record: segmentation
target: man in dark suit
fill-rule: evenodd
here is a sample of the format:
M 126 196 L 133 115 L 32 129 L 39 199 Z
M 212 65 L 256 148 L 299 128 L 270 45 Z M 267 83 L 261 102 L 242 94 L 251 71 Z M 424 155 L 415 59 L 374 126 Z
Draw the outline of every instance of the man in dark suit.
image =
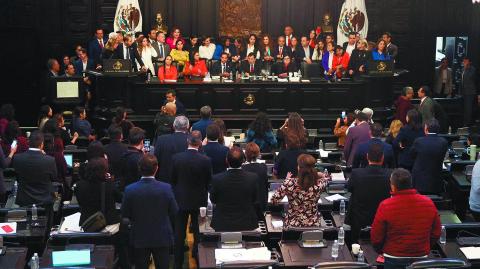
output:
M 53 191 L 52 181 L 57 181 L 57 168 L 54 158 L 45 154 L 43 150 L 44 146 L 44 137 L 42 133 L 38 131 L 33 132 L 29 138 L 29 150 L 25 152 L 14 155 L 12 162 L 12 166 L 17 174 L 18 184 L 18 190 L 15 203 L 21 206 L 31 206 L 32 204 L 43 205 L 53 205 Z
M 433 100 L 430 96 L 431 92 L 430 93 L 430 88 L 427 86 L 423 86 L 418 90 L 417 94 L 420 99 L 420 103 L 418 109 L 422 117 L 423 124 L 424 124 L 435 117 L 434 108 L 434 104 Z
M 342 45 L 344 52 L 345 52 L 349 54 L 349 56 L 352 56 L 352 52 L 356 49 L 357 37 L 357 33 L 355 32 L 350 32 L 348 36 L 348 41 L 343 43 L 343 47 Z
M 202 151 L 210 158 L 212 165 L 213 170 L 213 174 L 217 174 L 226 171 L 227 167 L 226 161 L 226 157 L 229 150 L 229 148 L 218 142 L 221 132 L 220 128 L 216 124 L 212 124 L 207 127 L 206 131 L 207 143 L 206 145 L 202 147 Z
M 134 71 L 138 71 L 137 65 L 135 61 L 137 61 L 141 67 L 141 70 L 145 72 L 146 68 L 139 54 L 137 49 L 135 49 L 134 43 L 134 39 L 135 38 L 130 35 L 126 35 L 125 37 L 124 35 L 124 42 L 121 44 L 119 44 L 116 50 L 116 58 L 119 59 L 127 59 L 131 60 L 132 64 L 132 68 Z
M 128 146 L 122 142 L 123 138 L 122 129 L 119 127 L 113 125 L 109 127 L 108 132 L 110 140 L 110 143 L 105 146 L 105 152 L 108 158 L 110 173 L 113 175 L 115 179 L 120 178 L 120 174 L 122 169 L 122 157 L 128 150 Z
M 277 45 L 274 49 L 273 54 L 274 55 L 272 55 L 277 62 L 282 62 L 283 58 L 284 57 L 288 55 L 288 56 L 292 57 L 292 51 L 290 47 L 285 45 L 285 37 L 283 36 L 279 36 L 278 38 Z
M 220 61 L 216 61 L 213 65 L 211 69 L 211 74 L 215 76 L 219 76 L 228 77 L 230 76 L 230 73 L 234 73 L 234 68 L 228 58 L 228 54 L 224 52 L 223 52 L 220 57 Z
M 350 177 L 347 183 L 347 190 L 352 193 L 349 204 L 349 209 L 347 212 L 346 223 L 351 225 L 352 238 L 352 242 L 357 242 L 360 234 L 361 229 L 372 224 L 377 208 L 381 201 L 390 197 L 390 182 L 389 180 L 392 170 L 383 168 L 384 154 L 382 145 L 378 143 L 373 143 L 369 145 L 367 156 L 368 162 L 368 167 L 353 169 Z
M 299 71 L 298 70 L 298 69 L 295 63 L 296 62 L 292 62 L 291 57 L 287 55 L 287 56 L 284 57 L 282 62 L 276 63 L 273 65 L 272 70 L 272 74 L 274 74 L 281 78 L 287 78 L 291 73 Z
M 422 194 L 441 194 L 444 190 L 444 184 L 441 175 L 443 163 L 448 146 L 448 142 L 443 137 L 439 137 L 437 134 L 440 128 L 438 121 L 435 119 L 431 119 L 425 123 L 424 127 L 425 137 L 420 137 L 415 140 L 411 149 L 411 153 L 415 160 L 412 171 L 412 176 L 415 189 Z
M 157 158 L 159 162 L 159 165 L 161 168 L 157 176 L 159 180 L 167 182 L 171 182 L 170 178 L 172 169 L 172 157 L 177 153 L 184 152 L 187 148 L 188 144 L 187 139 L 188 138 L 189 120 L 184 116 L 177 116 L 174 121 L 173 125 L 175 132 L 172 134 L 163 135 L 157 138 L 154 149 L 154 154 Z
M 129 132 L 129 143 L 128 149 L 122 156 L 120 162 L 121 163 L 120 178 L 121 188 L 122 190 L 129 185 L 137 181 L 140 177 L 138 169 L 138 161 L 143 157 L 144 153 L 143 144 L 145 136 L 145 131 L 137 127 L 132 127 Z
M 310 64 L 312 63 L 312 59 L 313 53 L 314 51 L 312 47 L 310 47 L 306 36 L 302 36 L 301 39 L 301 46 L 297 51 L 295 54 L 295 60 L 297 64 L 297 66 L 300 66 L 300 64 Z
M 355 154 L 353 162 L 352 167 L 353 168 L 367 167 L 369 163 L 367 159 L 367 154 L 371 145 L 374 144 L 378 144 L 382 147 L 383 151 L 384 160 L 383 161 L 383 166 L 389 168 L 395 168 L 395 164 L 394 155 L 393 149 L 391 145 L 382 141 L 381 139 L 383 132 L 383 128 L 380 123 L 375 123 L 370 126 L 370 135 L 371 139 L 367 142 L 360 145 L 359 146 Z
M 142 269 L 148 269 L 150 262 L 150 256 L 152 256 L 155 263 L 155 268 L 168 269 L 170 260 L 170 249 L 174 244 L 174 234 L 170 220 L 176 215 L 178 208 L 172 189 L 170 185 L 156 180 L 155 175 L 158 169 L 158 165 L 156 157 L 147 153 L 140 160 L 138 166 L 142 176 L 140 180 L 128 186 L 125 191 L 122 206 L 122 217 L 129 219 L 131 223 L 130 236 L 130 242 L 134 249 L 134 254 L 135 268 Z
M 212 109 L 208 106 L 204 106 L 200 108 L 200 120 L 193 124 L 191 129 L 192 131 L 199 130 L 202 135 L 202 139 L 206 138 L 207 131 L 206 131 L 208 126 L 214 123 L 212 119 L 211 120 L 212 113 Z
M 95 63 L 93 59 L 89 58 L 86 50 L 82 48 L 81 50 L 80 48 L 79 57 L 81 58 L 74 63 L 75 69 L 77 75 L 82 76 L 83 74 L 83 72 L 90 70 L 95 70 Z
M 465 57 L 463 61 L 464 68 L 462 74 L 462 81 L 460 94 L 462 95 L 464 103 L 463 111 L 464 113 L 464 126 L 469 126 L 472 121 L 472 116 L 474 109 L 474 104 L 477 104 L 480 95 L 478 94 L 475 82 L 476 76 L 477 76 L 475 67 L 472 66 L 470 58 Z
M 347 165 L 350 166 L 353 164 L 354 157 L 356 153 L 358 146 L 363 143 L 367 142 L 370 138 L 370 128 L 368 122 L 368 117 L 364 112 L 360 112 L 356 114 L 355 127 L 349 127 L 344 148 L 344 157 L 347 162 Z
M 198 223 L 199 207 L 207 207 L 207 197 L 209 185 L 212 177 L 212 167 L 209 158 L 198 152 L 199 148 L 202 144 L 202 137 L 200 131 L 193 131 L 188 138 L 188 150 L 175 154 L 172 158 L 172 172 L 171 181 L 179 208 L 179 212 L 176 216 L 175 227 L 175 268 L 183 268 L 184 256 L 184 245 L 186 229 L 189 215 L 192 223 L 194 238 L 194 247 L 192 255 L 197 256 L 198 237 Z
M 246 231 L 258 228 L 257 216 L 255 210 L 258 197 L 257 175 L 243 170 L 241 168 L 245 158 L 242 150 L 238 147 L 234 147 L 227 153 L 227 160 L 229 168 L 226 172 L 218 174 L 213 177 L 210 195 L 210 199 L 216 206 L 213 213 L 213 217 L 211 223 L 211 227 L 218 231 Z
M 256 57 L 254 53 L 250 53 L 247 58 L 247 61 L 242 61 L 241 64 L 241 72 L 248 76 L 252 76 L 255 75 L 257 76 L 261 74 L 262 65 L 260 60 L 256 60 Z M 239 77 L 242 74 L 238 74 Z
M 173 90 L 168 90 L 165 95 L 166 99 L 163 105 L 167 105 L 165 104 L 170 102 L 174 103 L 176 106 L 176 115 L 180 116 L 181 115 L 187 116 L 185 106 L 178 100 L 176 96 L 176 92 Z
M 103 29 L 96 29 L 95 36 L 89 43 L 88 46 L 88 53 L 93 60 L 97 63 L 98 63 L 101 57 L 101 54 L 104 47 L 108 40 L 107 37 L 104 37 L 104 33 Z
M 391 33 L 387 32 L 385 32 L 384 34 L 383 32 L 382 38 L 386 45 L 386 49 L 392 60 L 393 59 L 395 61 L 398 54 L 398 47 L 391 42 L 392 37 Z

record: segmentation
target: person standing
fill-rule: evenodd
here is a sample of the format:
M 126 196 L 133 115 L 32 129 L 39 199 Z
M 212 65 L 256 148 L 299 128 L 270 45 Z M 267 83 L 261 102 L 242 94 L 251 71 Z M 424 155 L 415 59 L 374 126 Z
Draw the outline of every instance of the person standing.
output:
M 462 95 L 464 103 L 463 109 L 464 113 L 464 126 L 469 126 L 472 122 L 472 117 L 474 108 L 474 104 L 477 103 L 476 96 L 479 95 L 477 91 L 475 82 L 476 76 L 476 69 L 472 64 L 470 58 L 465 57 L 463 61 L 464 68 L 462 74 L 462 78 L 461 89 L 460 94 Z
M 406 118 L 407 112 L 415 107 L 411 104 L 411 99 L 413 98 L 414 92 L 412 87 L 403 87 L 402 94 L 395 102 L 396 111 L 394 119 L 400 120 L 404 125 L 407 123 Z
M 436 96 L 440 98 L 451 97 L 452 95 L 453 88 L 452 69 L 448 67 L 448 59 L 444 57 L 441 61 L 441 65 L 435 68 L 434 87 L 434 92 Z
M 425 123 L 429 121 L 431 119 L 435 117 L 434 106 L 434 102 L 430 95 L 431 94 L 430 89 L 428 86 L 423 86 L 418 90 L 417 94 L 420 99 L 420 104 L 418 109 L 422 117 L 422 122 Z

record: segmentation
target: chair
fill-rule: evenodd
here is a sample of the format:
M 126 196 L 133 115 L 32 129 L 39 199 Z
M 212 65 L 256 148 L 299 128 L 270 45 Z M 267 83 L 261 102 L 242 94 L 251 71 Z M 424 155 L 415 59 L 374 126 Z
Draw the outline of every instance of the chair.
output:
M 361 262 L 347 262 L 339 261 L 337 262 L 325 262 L 319 263 L 313 266 L 308 268 L 314 269 L 318 268 L 327 269 L 368 269 L 372 267 L 369 264 Z
M 466 177 L 467 180 L 470 181 L 471 181 L 474 165 L 467 165 L 466 167 L 465 165 L 465 169 L 464 173 Z
M 456 259 L 446 258 L 442 258 L 440 259 L 431 259 L 419 261 L 412 263 L 409 267 L 408 265 L 407 269 L 414 269 L 433 268 L 471 268 L 471 265 L 467 262 L 462 260 Z

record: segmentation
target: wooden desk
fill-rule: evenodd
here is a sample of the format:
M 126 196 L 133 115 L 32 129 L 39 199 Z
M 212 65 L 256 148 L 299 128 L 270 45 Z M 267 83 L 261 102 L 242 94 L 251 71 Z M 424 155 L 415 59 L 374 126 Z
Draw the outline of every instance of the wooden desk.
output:
M 280 249 L 285 267 L 301 267 L 312 266 L 320 262 L 326 262 L 333 261 L 333 258 L 331 256 L 331 250 L 333 241 L 327 241 L 329 247 L 323 248 L 302 248 L 298 245 L 297 241 L 283 241 L 279 243 Z M 345 244 L 344 246 L 339 249 L 339 255 L 336 261 L 353 261 L 352 255 Z
M 98 269 L 109 269 L 113 268 L 114 262 L 114 254 L 115 250 L 112 245 L 96 245 L 91 253 L 91 264 L 87 266 L 80 266 L 83 267 L 92 267 Z M 66 248 L 66 246 L 54 246 L 56 247 L 49 246 L 44 252 L 40 260 L 40 268 L 53 268 L 52 259 L 52 251 L 64 251 Z
M 472 268 L 478 268 L 479 265 L 480 267 L 480 260 L 468 260 L 465 256 L 460 249 L 459 245 L 457 244 L 455 239 L 447 239 L 447 240 L 446 244 L 443 244 L 437 243 L 436 246 L 440 251 L 443 256 L 449 258 L 453 258 L 462 260 L 470 262 L 472 264 Z
M 16 248 L 11 247 L 7 248 L 6 254 L 2 256 L 0 256 L 0 268 L 22 269 L 25 267 L 28 248 Z

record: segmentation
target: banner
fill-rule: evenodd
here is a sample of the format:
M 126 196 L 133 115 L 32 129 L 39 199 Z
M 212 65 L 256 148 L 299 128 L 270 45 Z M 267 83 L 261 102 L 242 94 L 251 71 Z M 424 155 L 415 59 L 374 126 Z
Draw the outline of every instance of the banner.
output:
M 142 31 L 142 17 L 140 8 L 138 0 L 119 0 L 115 16 L 114 25 L 114 32 L 121 31 L 125 33 L 133 33 Z
M 338 45 L 342 45 L 344 42 L 348 41 L 348 34 L 351 32 L 358 32 L 362 38 L 366 38 L 368 33 L 368 20 L 365 2 L 365 0 L 346 0 L 342 6 L 341 12 L 339 17 L 339 21 L 338 25 L 337 32 Z

